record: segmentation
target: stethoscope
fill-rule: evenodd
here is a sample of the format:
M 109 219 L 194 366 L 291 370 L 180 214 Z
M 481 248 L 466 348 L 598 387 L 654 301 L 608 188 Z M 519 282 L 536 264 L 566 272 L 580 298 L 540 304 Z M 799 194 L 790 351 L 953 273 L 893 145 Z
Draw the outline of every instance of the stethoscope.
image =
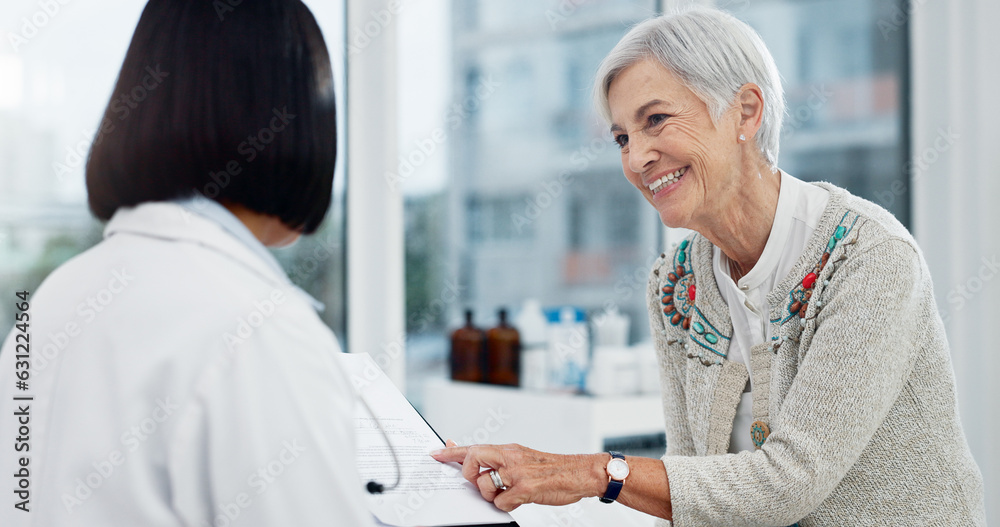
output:
M 358 398 L 368 413 L 376 423 L 378 429 L 382 435 L 391 453 L 396 470 L 395 482 L 391 486 L 387 486 L 373 479 L 366 484 L 366 490 L 371 494 L 380 494 L 386 491 L 391 491 L 396 489 L 400 483 L 402 470 L 394 447 L 380 420 L 376 418 L 376 416 L 359 390 Z

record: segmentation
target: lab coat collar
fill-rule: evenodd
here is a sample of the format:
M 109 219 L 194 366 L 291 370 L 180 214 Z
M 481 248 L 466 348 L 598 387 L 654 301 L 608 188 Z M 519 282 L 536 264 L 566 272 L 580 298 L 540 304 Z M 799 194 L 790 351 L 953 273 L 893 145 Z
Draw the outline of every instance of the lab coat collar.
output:
M 122 233 L 197 244 L 225 255 L 253 272 L 269 283 L 294 290 L 319 311 L 325 310 L 324 304 L 293 284 L 273 256 L 234 215 L 217 203 L 205 197 L 173 202 L 147 202 L 134 207 L 119 208 L 104 229 L 104 238 Z

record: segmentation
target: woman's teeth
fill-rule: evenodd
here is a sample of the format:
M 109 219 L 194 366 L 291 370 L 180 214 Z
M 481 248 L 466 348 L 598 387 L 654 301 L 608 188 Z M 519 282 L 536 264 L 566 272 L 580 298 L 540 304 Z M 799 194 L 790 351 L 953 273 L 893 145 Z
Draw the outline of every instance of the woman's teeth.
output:
M 684 167 L 659 179 L 650 184 L 648 187 L 654 195 L 661 187 L 675 183 L 686 173 L 687 167 Z

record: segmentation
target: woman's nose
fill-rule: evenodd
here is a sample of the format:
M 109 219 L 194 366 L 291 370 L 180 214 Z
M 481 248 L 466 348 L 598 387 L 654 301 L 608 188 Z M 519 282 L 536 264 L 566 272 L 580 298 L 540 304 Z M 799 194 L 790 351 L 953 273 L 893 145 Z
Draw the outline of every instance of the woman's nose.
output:
M 644 138 L 638 137 L 643 134 L 634 134 L 635 137 L 630 137 L 629 150 L 629 167 L 633 172 L 641 174 L 650 168 L 658 158 L 658 154 L 649 141 Z

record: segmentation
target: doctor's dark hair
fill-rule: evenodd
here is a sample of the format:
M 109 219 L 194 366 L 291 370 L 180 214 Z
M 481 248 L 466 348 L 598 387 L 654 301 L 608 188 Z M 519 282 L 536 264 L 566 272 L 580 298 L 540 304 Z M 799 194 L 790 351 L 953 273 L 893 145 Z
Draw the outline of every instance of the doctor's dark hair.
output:
M 150 0 L 142 13 L 86 163 L 86 182 L 90 209 L 99 219 L 108 220 L 118 208 L 200 194 L 224 204 L 239 204 L 257 212 L 276 216 L 288 227 L 310 233 L 318 228 L 330 205 L 336 153 L 335 101 L 330 60 L 323 36 L 312 14 L 300 0 L 253 0 L 234 4 L 196 0 Z

